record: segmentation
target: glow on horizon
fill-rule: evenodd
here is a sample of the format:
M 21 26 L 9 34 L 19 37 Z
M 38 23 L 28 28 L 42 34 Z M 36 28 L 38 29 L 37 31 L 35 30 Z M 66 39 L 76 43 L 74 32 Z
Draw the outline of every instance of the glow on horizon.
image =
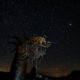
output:
M 58 67 L 54 66 L 56 67 L 39 67 L 39 72 L 45 75 L 55 77 L 66 76 L 72 72 L 72 71 L 76 69 L 76 67 L 70 68 L 66 69 L 68 68 L 62 69 L 65 67 L 60 67 L 62 68 Z M 10 72 L 10 66 L 1 66 L 0 64 L 0 72 Z M 32 67 L 30 68 L 29 66 L 27 69 L 28 74 L 30 72 Z M 76 70 L 80 70 L 80 66 L 79 68 Z
M 53 68 L 54 71 L 49 71 L 52 69 L 47 69 L 43 70 L 45 69 L 41 69 L 38 71 L 45 75 L 56 77 L 65 76 L 66 76 L 70 73 L 61 72 L 60 74 L 60 71 L 55 71 L 57 70 Z M 8 67 L 0 67 L 0 72 L 10 72 L 10 68 Z M 28 73 L 30 70 L 29 68 L 29 70 Z

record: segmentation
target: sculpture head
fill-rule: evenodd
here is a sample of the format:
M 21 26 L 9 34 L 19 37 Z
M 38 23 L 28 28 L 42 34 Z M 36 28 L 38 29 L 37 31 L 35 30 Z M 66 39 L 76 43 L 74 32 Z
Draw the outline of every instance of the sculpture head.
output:
M 40 57 L 45 55 L 46 53 L 46 48 L 47 48 L 52 44 L 48 41 L 45 40 L 47 39 L 43 36 L 44 37 L 38 36 L 33 36 L 26 38 L 26 53 L 30 55 L 31 56 L 32 56 L 36 59 L 40 58 Z

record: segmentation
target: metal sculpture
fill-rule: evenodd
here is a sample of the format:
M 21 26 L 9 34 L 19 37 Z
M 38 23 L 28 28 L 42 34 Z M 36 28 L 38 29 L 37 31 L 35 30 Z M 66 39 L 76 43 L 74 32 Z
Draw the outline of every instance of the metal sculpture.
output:
M 16 39 L 16 43 L 14 43 L 16 46 L 16 53 L 13 60 L 11 67 L 11 72 L 13 76 L 13 80 L 23 80 L 24 76 L 26 72 L 27 64 L 27 60 L 30 59 L 31 60 L 34 65 L 35 63 L 36 70 L 36 74 L 38 70 L 38 66 L 40 62 L 40 61 L 42 58 L 46 53 L 46 48 L 48 48 L 51 44 L 51 42 L 45 40 L 47 39 L 43 36 L 44 37 L 38 36 L 29 36 L 31 37 L 27 37 L 22 39 L 18 37 L 14 38 Z
M 36 72 L 38 70 L 38 66 L 40 62 L 40 61 L 42 58 L 46 53 L 46 48 L 48 48 L 51 44 L 51 42 L 45 40 L 47 39 L 43 36 L 44 37 L 38 36 L 33 36 L 25 38 L 26 42 L 26 54 L 30 56 L 29 57 L 35 65 L 36 69 Z

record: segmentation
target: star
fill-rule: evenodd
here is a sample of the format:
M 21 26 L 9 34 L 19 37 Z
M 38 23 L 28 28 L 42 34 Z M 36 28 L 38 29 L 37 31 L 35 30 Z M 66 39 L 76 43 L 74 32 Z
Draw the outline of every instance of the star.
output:
M 69 26 L 72 26 L 72 23 L 69 23 Z

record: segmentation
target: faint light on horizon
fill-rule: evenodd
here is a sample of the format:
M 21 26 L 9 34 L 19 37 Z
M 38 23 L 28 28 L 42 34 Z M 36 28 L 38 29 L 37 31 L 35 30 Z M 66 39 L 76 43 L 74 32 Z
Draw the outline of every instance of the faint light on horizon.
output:
M 8 67 L 0 67 L 0 72 L 10 72 L 10 68 Z

